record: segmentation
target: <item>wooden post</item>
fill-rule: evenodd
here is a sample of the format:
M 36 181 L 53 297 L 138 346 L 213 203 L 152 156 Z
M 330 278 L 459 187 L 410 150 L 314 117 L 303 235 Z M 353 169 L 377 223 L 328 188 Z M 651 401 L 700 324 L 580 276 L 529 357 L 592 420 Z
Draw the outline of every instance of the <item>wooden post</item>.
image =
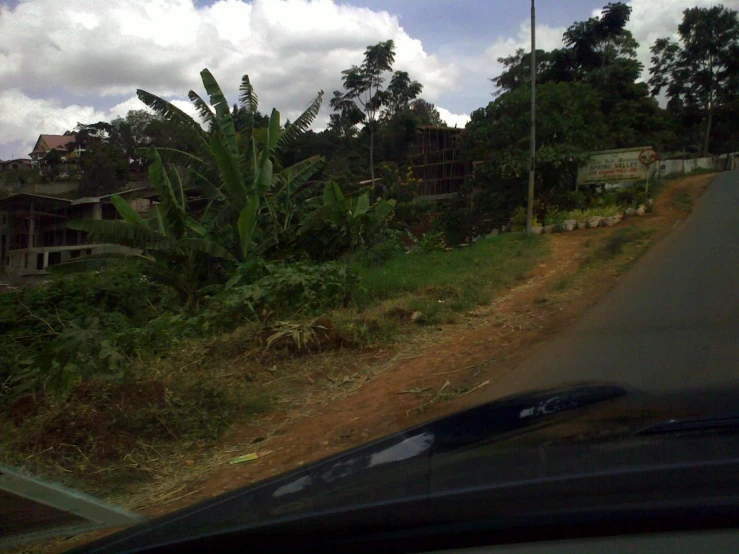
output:
M 531 0 L 531 58 L 530 62 L 531 68 L 531 115 L 530 158 L 529 179 L 526 226 L 526 232 L 530 235 L 532 231 L 535 172 L 536 134 L 536 65 L 535 22 L 535 0 Z

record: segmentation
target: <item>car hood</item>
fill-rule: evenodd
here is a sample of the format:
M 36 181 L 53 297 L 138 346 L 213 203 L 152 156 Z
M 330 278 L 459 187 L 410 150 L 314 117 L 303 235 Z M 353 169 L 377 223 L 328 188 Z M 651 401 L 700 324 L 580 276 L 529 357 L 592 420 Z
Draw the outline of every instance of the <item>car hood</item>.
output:
M 307 520 L 328 530 L 333 525 L 359 525 L 392 526 L 424 523 L 441 510 L 442 498 L 463 491 L 503 489 L 514 487 L 536 487 L 561 476 L 618 474 L 628 467 L 643 466 L 656 467 L 688 461 L 705 461 L 730 452 L 736 455 L 737 439 L 722 443 L 724 450 L 697 447 L 694 440 L 704 440 L 707 433 L 684 429 L 679 423 L 719 419 L 730 422 L 738 413 L 739 389 L 688 390 L 662 395 L 649 394 L 616 384 L 580 383 L 510 396 L 431 421 L 264 482 L 232 492 L 156 520 L 132 528 L 82 548 L 78 552 L 136 552 L 156 544 L 172 544 L 185 539 L 231 532 L 257 531 L 276 526 L 286 529 Z M 463 518 L 465 506 L 455 506 L 456 512 Z M 521 504 L 521 514 L 531 509 Z

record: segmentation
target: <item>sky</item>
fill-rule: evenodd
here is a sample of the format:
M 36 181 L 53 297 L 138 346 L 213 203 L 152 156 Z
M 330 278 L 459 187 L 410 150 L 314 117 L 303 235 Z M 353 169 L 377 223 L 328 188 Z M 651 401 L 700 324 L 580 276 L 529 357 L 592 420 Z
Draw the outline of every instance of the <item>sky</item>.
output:
M 90 123 L 126 115 L 127 111 L 146 107 L 135 97 L 137 87 L 162 96 L 191 113 L 195 113 L 186 97 L 190 88 L 204 95 L 198 73 L 207 66 L 219 82 L 227 97 L 236 100 L 241 75 L 249 74 L 264 112 L 278 107 L 284 119 L 297 117 L 320 89 L 328 96 L 340 87 L 341 70 L 361 63 L 365 47 L 392 38 L 397 48 L 394 69 L 406 71 L 425 86 L 421 96 L 436 105 L 447 124 L 464 126 L 471 112 L 491 101 L 494 88 L 489 79 L 502 72 L 497 59 L 529 46 L 530 4 L 528 0 L 13 0 L 0 0 L 0 160 L 28 156 L 39 134 L 57 134 L 74 128 L 78 122 Z M 632 0 L 630 29 L 640 44 L 639 57 L 648 67 L 650 46 L 656 38 L 674 35 L 684 9 L 697 5 L 716 5 L 710 0 Z M 550 49 L 559 46 L 564 29 L 599 12 L 608 0 L 537 0 L 537 48 Z M 326 101 L 314 128 L 324 128 L 331 111 Z M 724 0 L 723 5 L 739 9 L 739 0 Z

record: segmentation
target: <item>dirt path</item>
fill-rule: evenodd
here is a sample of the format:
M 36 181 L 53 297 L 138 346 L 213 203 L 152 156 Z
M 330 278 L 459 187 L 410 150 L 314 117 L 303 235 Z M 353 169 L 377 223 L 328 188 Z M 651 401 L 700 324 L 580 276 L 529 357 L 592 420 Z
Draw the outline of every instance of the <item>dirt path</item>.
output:
M 276 414 L 283 421 L 279 426 L 273 421 L 232 430 L 226 441 L 232 456 L 256 451 L 265 454 L 256 461 L 235 465 L 226 465 L 224 457 L 207 476 L 183 484 L 156 505 L 137 508 L 142 514 L 157 516 L 262 480 L 410 426 L 479 403 L 481 393 L 494 386 L 497 378 L 514 369 L 528 354 L 530 347 L 563 329 L 602 297 L 618 280 L 627 266 L 644 248 L 665 236 L 687 215 L 683 202 L 679 208 L 674 195 L 689 194 L 694 201 L 706 188 L 712 176 L 702 175 L 668 183 L 655 204 L 654 211 L 641 218 L 628 218 L 615 227 L 556 234 L 551 237 L 552 254 L 524 280 L 494 301 L 470 314 L 459 324 L 431 329 L 427 341 L 404 349 L 387 368 L 389 353 L 376 354 L 376 364 L 386 364 L 380 375 L 357 382 L 352 391 L 308 414 Z M 611 234 L 627 227 L 655 229 L 650 241 L 592 269 L 583 269 L 583 260 Z

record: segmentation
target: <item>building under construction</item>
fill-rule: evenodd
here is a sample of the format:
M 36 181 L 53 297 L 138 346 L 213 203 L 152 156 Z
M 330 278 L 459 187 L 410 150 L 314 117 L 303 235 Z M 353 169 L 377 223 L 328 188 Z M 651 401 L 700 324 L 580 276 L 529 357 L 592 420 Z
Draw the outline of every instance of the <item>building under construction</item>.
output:
M 420 126 L 417 130 L 415 138 L 409 149 L 408 159 L 414 178 L 419 179 L 422 183 L 420 195 L 429 199 L 440 199 L 447 198 L 458 192 L 463 184 L 471 175 L 471 165 L 462 160 L 459 142 L 463 129 L 442 127 Z

